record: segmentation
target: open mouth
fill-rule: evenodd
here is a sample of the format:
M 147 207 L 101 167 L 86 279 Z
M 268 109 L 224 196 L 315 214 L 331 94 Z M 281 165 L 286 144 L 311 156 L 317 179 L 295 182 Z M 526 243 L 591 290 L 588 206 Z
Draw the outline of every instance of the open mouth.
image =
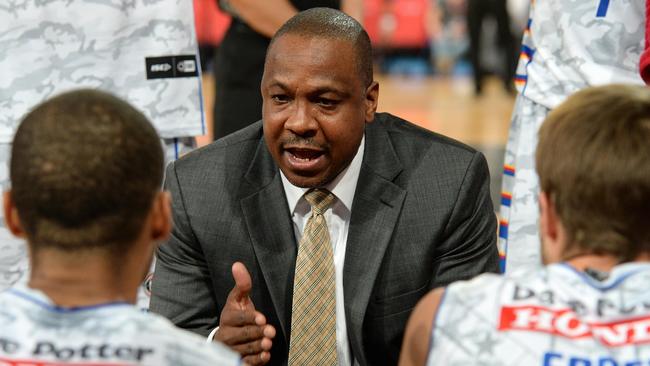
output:
M 316 149 L 292 147 L 292 148 L 285 148 L 285 155 L 288 163 L 293 169 L 305 171 L 313 170 L 317 170 L 319 166 L 323 161 L 324 151 Z
M 316 159 L 321 156 L 323 152 L 318 150 L 301 148 L 291 148 L 286 150 L 296 159 L 302 161 L 308 161 Z

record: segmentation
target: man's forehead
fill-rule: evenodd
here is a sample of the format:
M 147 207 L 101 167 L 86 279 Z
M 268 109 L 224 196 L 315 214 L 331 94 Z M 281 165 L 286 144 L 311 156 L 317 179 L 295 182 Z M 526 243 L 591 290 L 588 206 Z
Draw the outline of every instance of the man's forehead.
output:
M 287 58 L 291 59 L 293 56 L 309 54 L 313 59 L 333 57 L 348 59 L 347 62 L 356 62 L 357 52 L 355 51 L 353 42 L 344 38 L 330 37 L 323 35 L 305 35 L 297 33 L 287 33 L 274 40 L 268 51 L 267 57 L 267 61 L 283 59 Z

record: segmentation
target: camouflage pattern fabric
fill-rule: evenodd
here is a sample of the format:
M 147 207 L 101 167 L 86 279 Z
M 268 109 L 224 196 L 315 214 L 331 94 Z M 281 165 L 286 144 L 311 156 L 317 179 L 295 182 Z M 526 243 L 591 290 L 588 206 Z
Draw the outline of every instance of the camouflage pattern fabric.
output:
M 519 94 L 515 103 L 504 161 L 504 169 L 503 173 L 498 244 L 502 262 L 502 270 L 508 271 L 520 268 L 535 268 L 541 266 L 541 258 L 538 222 L 539 216 L 538 200 L 539 190 L 538 178 L 535 168 L 535 151 L 537 143 L 537 132 L 550 110 L 545 107 L 534 102 Z
M 605 281 L 600 282 L 564 263 L 560 263 L 532 271 L 522 271 L 502 276 L 487 273 L 471 281 L 452 284 L 446 290 L 435 319 L 427 365 L 470 366 L 474 365 L 525 366 L 531 365 L 554 366 L 566 365 L 579 366 L 617 366 L 646 365 L 650 357 L 650 263 L 630 263 L 616 266 Z
M 83 87 L 99 88 L 117 95 L 133 104 L 153 122 L 162 137 L 166 138 L 201 135 L 203 131 L 199 70 L 197 62 L 197 44 L 194 29 L 192 1 L 188 0 L 3 0 L 0 4 L 0 107 L 0 142 L 10 142 L 16 126 L 20 119 L 30 108 L 54 95 L 71 89 Z M 179 65 L 158 64 L 146 65 L 146 57 L 193 55 L 194 59 Z M 148 79 L 147 72 L 153 69 L 185 77 L 175 77 Z M 179 68 L 186 71 L 178 73 Z
M 640 57 L 644 50 L 645 36 L 645 0 L 536 0 L 531 3 L 529 23 L 524 34 L 521 53 L 517 71 L 516 80 L 520 93 L 537 103 L 552 109 L 573 93 L 586 87 L 618 82 L 622 83 L 643 84 L 639 71 Z
M 509 139 L 506 147 L 501 208 L 500 249 L 504 270 L 508 271 L 527 266 L 540 266 L 539 244 L 537 196 L 539 189 L 534 166 L 534 153 L 537 142 L 537 131 L 547 113 L 566 99 L 571 94 L 586 87 L 614 83 L 643 84 L 639 71 L 639 61 L 644 48 L 645 24 L 645 0 L 536 0 L 531 3 L 529 22 L 524 34 L 521 53 L 515 80 L 519 94 L 513 115 Z
M 195 148 L 193 138 L 185 137 L 203 134 L 203 116 L 199 77 L 147 79 L 145 57 L 184 54 L 195 55 L 197 51 L 191 0 L 2 0 L 0 4 L 0 70 L 0 139 L 0 184 L 4 190 L 9 186 L 8 163 L 14 130 L 22 117 L 29 109 L 53 95 L 73 88 L 94 87 L 111 92 L 129 101 L 151 120 L 164 140 L 166 163 Z M 15 283 L 25 283 L 28 276 L 27 252 L 23 241 L 13 237 L 6 229 L 0 211 L 0 292 Z M 150 274 L 140 290 L 138 304 L 144 309 L 148 307 Z

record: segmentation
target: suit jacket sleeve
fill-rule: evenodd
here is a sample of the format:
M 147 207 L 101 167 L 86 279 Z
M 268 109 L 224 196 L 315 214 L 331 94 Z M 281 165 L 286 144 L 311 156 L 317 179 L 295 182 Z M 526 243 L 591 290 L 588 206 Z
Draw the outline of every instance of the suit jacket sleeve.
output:
M 150 310 L 169 318 L 176 326 L 207 336 L 212 329 L 218 325 L 218 312 L 209 271 L 203 252 L 194 234 L 185 209 L 183 195 L 178 179 L 174 163 L 170 163 L 167 169 L 164 188 L 172 194 L 172 207 L 174 226 L 170 239 L 159 247 L 156 254 L 156 263 L 152 288 L 152 294 Z
M 496 242 L 496 218 L 491 201 L 489 187 L 490 178 L 486 160 L 481 153 L 475 152 L 468 166 L 457 196 L 452 212 L 444 231 L 442 240 L 437 249 L 438 254 L 434 268 L 433 279 L 433 287 L 445 286 L 454 281 L 461 279 L 467 279 L 484 272 L 498 272 L 498 252 Z

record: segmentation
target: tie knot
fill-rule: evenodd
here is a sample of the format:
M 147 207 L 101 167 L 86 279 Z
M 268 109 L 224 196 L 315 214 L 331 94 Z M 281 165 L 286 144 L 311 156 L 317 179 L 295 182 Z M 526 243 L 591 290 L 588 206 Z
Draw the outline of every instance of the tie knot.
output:
M 311 206 L 314 213 L 322 215 L 332 204 L 335 198 L 334 194 L 329 191 L 325 189 L 313 189 L 305 193 L 305 198 Z

